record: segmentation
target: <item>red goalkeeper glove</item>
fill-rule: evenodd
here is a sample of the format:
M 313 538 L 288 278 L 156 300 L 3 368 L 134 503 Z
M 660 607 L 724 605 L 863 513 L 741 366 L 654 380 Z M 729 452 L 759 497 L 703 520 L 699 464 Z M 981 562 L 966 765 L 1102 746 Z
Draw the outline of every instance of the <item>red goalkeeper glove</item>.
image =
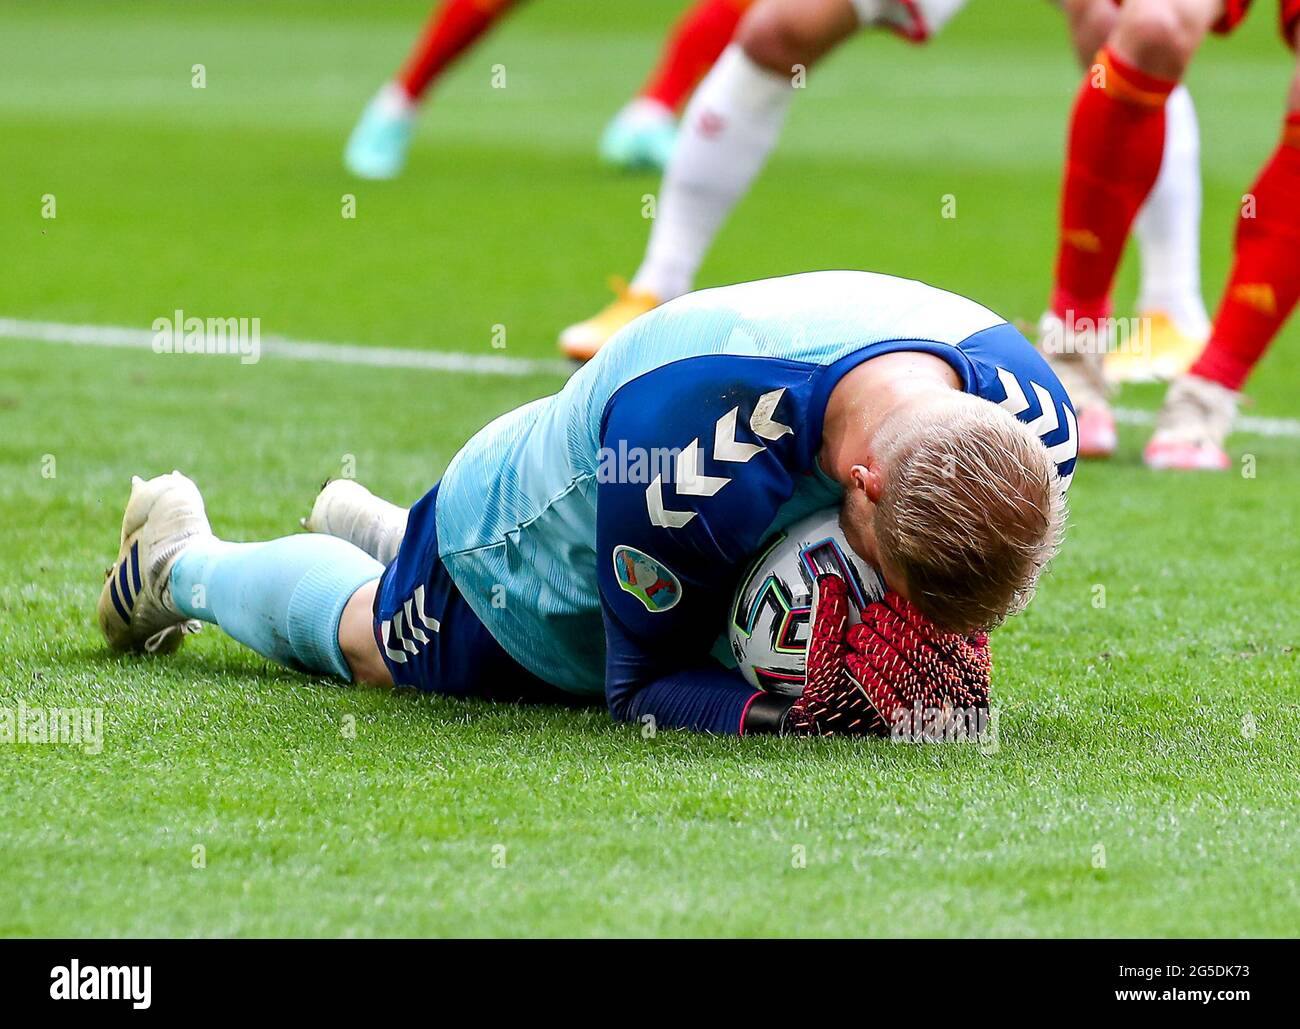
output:
M 968 637 L 941 631 L 904 598 L 892 591 L 862 611 L 862 623 L 848 628 L 848 591 L 843 579 L 833 574 L 819 576 L 811 621 L 804 693 L 784 715 L 781 731 L 801 735 L 889 735 L 898 725 L 907 728 L 909 736 L 920 732 L 922 726 L 913 722 L 914 712 L 933 725 L 932 711 L 943 713 L 945 724 L 953 709 L 962 708 L 969 713 L 988 706 L 991 660 L 986 633 Z
M 808 697 L 850 696 L 847 661 L 849 649 L 846 639 L 849 611 L 848 592 L 845 580 L 836 573 L 820 575 L 815 583 L 805 663 L 805 683 L 802 695 L 797 699 L 771 694 L 760 694 L 753 699 L 747 709 L 742 734 L 804 732 L 805 717 L 798 710 Z

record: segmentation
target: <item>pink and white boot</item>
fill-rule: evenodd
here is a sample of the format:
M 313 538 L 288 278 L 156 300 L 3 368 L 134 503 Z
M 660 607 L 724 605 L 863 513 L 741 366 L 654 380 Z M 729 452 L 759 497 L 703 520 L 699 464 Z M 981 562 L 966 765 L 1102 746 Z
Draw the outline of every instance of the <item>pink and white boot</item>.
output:
M 1085 337 L 1075 338 L 1067 329 L 1061 318 L 1049 312 L 1040 320 L 1038 336 L 1039 349 L 1057 375 L 1069 396 L 1076 412 L 1079 437 L 1079 457 L 1090 459 L 1110 458 L 1114 454 L 1118 443 L 1115 419 L 1108 401 L 1108 387 L 1104 367 L 1104 349 L 1094 340 Z
M 1237 412 L 1241 394 L 1217 383 L 1191 374 L 1184 374 L 1175 379 L 1168 392 L 1157 422 L 1156 431 L 1144 451 L 1144 460 L 1148 467 L 1159 470 L 1227 471 L 1231 463 L 1224 446 Z

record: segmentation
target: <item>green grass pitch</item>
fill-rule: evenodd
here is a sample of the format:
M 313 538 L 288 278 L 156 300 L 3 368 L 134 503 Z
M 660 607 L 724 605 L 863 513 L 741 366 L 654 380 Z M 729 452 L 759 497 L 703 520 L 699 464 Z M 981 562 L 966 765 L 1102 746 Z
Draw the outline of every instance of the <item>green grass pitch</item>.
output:
M 1298 926 L 1300 462 L 1295 435 L 1239 433 L 1232 442 L 1240 467 L 1222 477 L 1150 476 L 1138 463 L 1146 425 L 1125 426 L 1119 459 L 1076 475 L 1069 543 L 1031 610 L 994 635 L 997 752 L 867 742 L 714 739 L 616 726 L 603 714 L 461 703 L 325 685 L 279 670 L 208 630 L 172 660 L 121 659 L 105 653 L 92 614 L 132 475 L 183 468 L 204 488 L 217 532 L 244 541 L 293 532 L 321 480 L 346 470 L 395 500 L 416 500 L 472 431 L 497 414 L 559 386 L 559 375 L 489 376 L 264 359 L 260 363 L 37 342 L 8 336 L 0 354 L 0 707 L 101 707 L 103 748 L 0 743 L 0 932 L 6 935 L 793 934 L 976 935 L 1292 935 Z M 656 178 L 608 174 L 593 159 L 602 122 L 637 85 L 678 2 L 536 0 L 446 79 L 425 115 L 407 175 L 388 185 L 349 181 L 339 164 L 343 139 L 364 101 L 403 54 L 426 2 L 8 3 L 0 11 L 2 318 L 145 328 L 168 312 L 260 318 L 264 335 L 493 355 L 494 326 L 506 327 L 506 357 L 551 358 L 555 331 L 603 303 L 606 274 L 632 271 L 647 233 L 640 209 Z M 774 160 L 723 233 L 703 270 L 702 285 L 822 267 L 864 267 L 919 277 L 973 296 L 1013 318 L 1036 318 L 1047 294 L 1064 123 L 1076 79 L 1059 16 L 1045 2 L 977 0 L 931 48 L 859 38 L 812 75 Z M 1263 9 L 1234 40 L 1209 42 L 1191 78 L 1204 132 L 1206 288 L 1213 300 L 1222 287 L 1235 208 L 1276 139 L 1290 64 Z M 1254 416 L 1299 417 L 1300 327 L 1290 326 L 1250 384 Z M 1149 387 L 1122 396 L 1125 409 L 1152 412 L 1160 393 Z M 343 194 L 355 195 L 356 218 L 342 218 Z

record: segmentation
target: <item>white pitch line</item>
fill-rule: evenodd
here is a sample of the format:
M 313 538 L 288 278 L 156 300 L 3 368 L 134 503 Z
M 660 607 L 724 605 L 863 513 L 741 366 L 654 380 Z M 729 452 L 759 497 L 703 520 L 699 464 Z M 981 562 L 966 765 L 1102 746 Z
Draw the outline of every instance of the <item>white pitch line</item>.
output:
M 566 377 L 573 372 L 573 363 L 558 359 L 531 359 L 457 352 L 413 350 L 320 341 L 294 340 L 268 336 L 261 341 L 261 353 L 290 360 L 335 363 L 345 365 L 520 377 L 546 375 Z M 0 339 L 151 350 L 154 333 L 150 330 L 115 326 L 63 323 L 0 318 Z M 1236 423 L 1236 431 L 1267 437 L 1300 438 L 1300 419 L 1241 416 Z M 1156 420 L 1155 412 L 1120 407 L 1114 411 L 1118 422 L 1133 425 L 1152 425 Z
M 1270 437 L 1295 438 L 1300 437 L 1300 420 L 1283 418 L 1271 418 L 1248 416 L 1239 416 L 1234 423 L 1234 431 L 1261 436 Z M 1157 412 L 1146 410 L 1122 408 L 1115 408 L 1114 412 L 1117 422 L 1126 424 L 1146 426 L 1156 424 Z
M 260 340 L 260 354 L 297 361 L 337 363 L 346 365 L 521 377 L 536 375 L 569 376 L 575 365 L 560 359 L 528 359 L 501 355 L 375 347 L 354 344 L 288 339 L 268 335 Z M 0 318 L 0 339 L 135 349 L 151 349 L 154 334 L 151 330 L 114 326 L 75 324 Z

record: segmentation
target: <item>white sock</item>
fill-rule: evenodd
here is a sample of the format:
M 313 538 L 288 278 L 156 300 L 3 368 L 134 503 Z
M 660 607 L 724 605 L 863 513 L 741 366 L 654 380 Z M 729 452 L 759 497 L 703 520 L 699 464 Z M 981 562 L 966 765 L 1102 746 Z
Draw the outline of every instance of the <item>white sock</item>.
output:
M 386 566 L 394 560 L 407 527 L 409 511 L 376 496 L 365 511 L 358 511 L 348 533 L 340 535 Z
M 1166 106 L 1166 134 L 1164 152 L 1158 179 L 1134 225 L 1142 264 L 1138 311 L 1161 311 L 1169 313 L 1183 333 L 1196 336 L 1208 335 L 1209 319 L 1201 292 L 1200 257 L 1201 185 L 1199 155 L 1199 132 L 1194 104 L 1185 86 L 1180 85 L 1170 94 Z
M 376 95 L 374 102 L 378 108 L 386 117 L 395 118 L 402 118 L 409 117 L 414 113 L 416 104 L 409 96 L 401 85 L 393 80 L 385 84 Z
M 729 212 L 748 189 L 777 140 L 792 93 L 791 77 L 766 70 L 752 61 L 736 43 L 729 46 L 698 87 L 683 116 L 680 136 L 660 189 L 655 218 L 645 258 L 631 286 L 665 301 L 690 290 L 704 255 Z

